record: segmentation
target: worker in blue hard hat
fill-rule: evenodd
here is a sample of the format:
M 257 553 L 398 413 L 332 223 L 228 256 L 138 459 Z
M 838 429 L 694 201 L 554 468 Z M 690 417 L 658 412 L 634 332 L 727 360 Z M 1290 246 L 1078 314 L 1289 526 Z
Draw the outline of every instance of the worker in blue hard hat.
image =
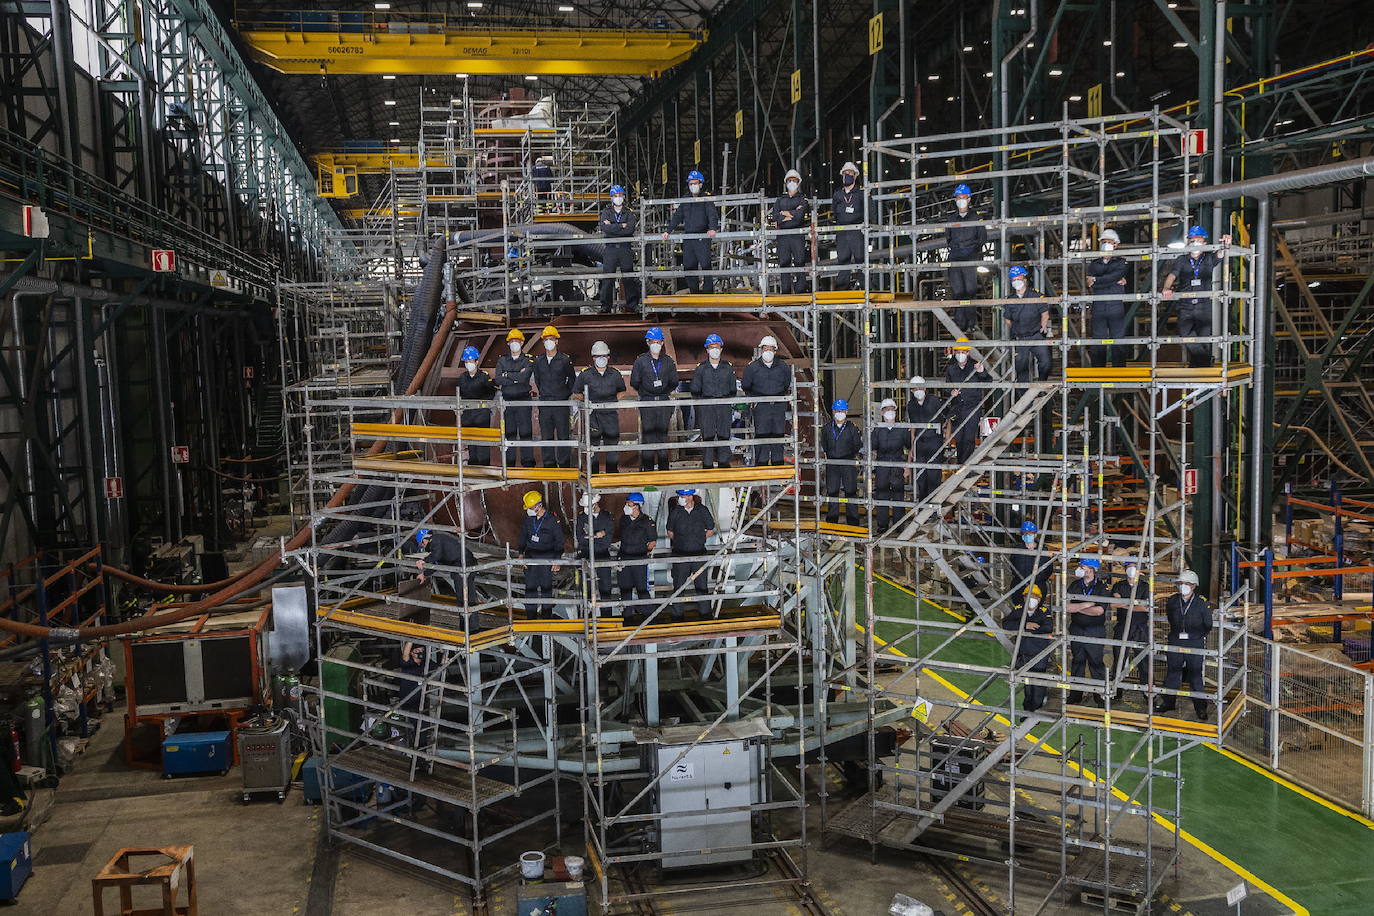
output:
M 610 188 L 610 204 L 602 210 L 598 219 L 598 226 L 604 238 L 601 271 L 605 275 L 617 275 L 624 286 L 626 311 L 634 311 L 639 307 L 641 291 L 640 283 L 635 271 L 629 239 L 635 236 L 638 230 L 637 216 L 626 204 L 625 188 L 617 184 Z M 600 281 L 599 297 L 602 313 L 612 312 L 617 281 L 615 277 L 607 276 Z
M 1106 673 L 1104 660 L 1107 614 L 1106 605 L 1099 600 L 1109 594 L 1108 584 L 1099 576 L 1101 564 L 1097 557 L 1081 558 L 1075 570 L 1075 580 L 1067 588 L 1068 633 L 1070 644 L 1070 676 L 1077 678 L 1089 678 L 1094 681 L 1105 682 Z M 1101 697 L 1080 687 L 1075 687 L 1067 694 L 1067 703 L 1076 704 L 1086 695 L 1088 704 L 1101 703 Z
M 779 268 L 784 269 L 779 281 L 779 291 L 783 294 L 806 293 L 810 288 L 809 280 L 801 270 L 809 262 L 808 251 L 808 241 L 800 230 L 809 227 L 811 207 L 809 200 L 801 193 L 801 175 L 794 169 L 789 169 L 784 178 L 785 193 L 776 198 L 769 212 L 769 218 L 776 228 L 785 231 L 776 237 L 776 248 Z
M 442 567 L 439 571 L 431 573 L 436 580 L 446 581 L 459 609 L 468 604 L 469 592 L 468 576 L 463 570 L 477 562 L 475 555 L 464 547 L 462 539 L 455 534 L 447 532 L 436 532 L 429 528 L 421 528 L 414 534 L 417 545 L 424 555 L 415 559 L 419 582 L 424 583 L 427 579 L 426 570 L 430 567 Z
M 1089 358 L 1093 366 L 1107 366 L 1109 354 L 1111 365 L 1125 368 L 1130 347 L 1115 341 L 1128 336 L 1126 303 L 1121 297 L 1130 292 L 1128 282 L 1131 264 L 1115 253 L 1121 243 L 1119 234 L 1111 228 L 1103 230 L 1099 236 L 1100 257 L 1089 260 L 1084 268 L 1090 283 L 1089 292 L 1095 297 L 1118 297 L 1112 298 L 1094 299 L 1091 304 L 1091 336 L 1100 340 L 1112 340 L 1112 345 L 1095 345 L 1089 348 Z
M 1043 301 L 1042 293 L 1031 287 L 1029 272 L 1024 265 L 1013 265 L 1008 272 L 1011 288 L 1007 302 L 1002 306 L 1005 335 L 1009 340 L 1027 342 L 1015 348 L 1014 363 L 1016 382 L 1045 381 L 1050 373 L 1051 351 L 1047 339 L 1050 333 L 1050 313 L 1048 303 Z
M 841 186 L 836 189 L 832 196 L 832 223 L 837 226 L 860 226 L 865 222 L 866 208 L 866 193 L 859 185 L 859 167 L 853 162 L 845 162 L 840 169 Z M 851 228 L 837 231 L 835 235 L 836 263 L 840 265 L 863 265 L 866 261 L 866 249 L 863 230 Z M 847 290 L 854 288 L 855 275 L 852 271 L 844 270 L 835 274 L 834 289 Z M 862 284 L 863 274 L 859 272 L 858 281 Z
M 716 522 L 709 508 L 700 501 L 696 488 L 684 488 L 676 491 L 677 503 L 669 511 L 666 530 L 674 557 L 701 557 L 707 553 L 707 539 L 715 534 Z M 675 591 L 685 596 L 685 585 L 690 581 L 698 600 L 693 603 L 698 613 L 704 616 L 706 606 L 702 598 L 710 593 L 710 572 L 705 561 L 699 558 L 674 561 L 671 571 Z M 670 614 L 674 621 L 682 621 L 686 603 L 681 598 L 673 604 Z
M 982 261 L 984 247 L 988 240 L 986 228 L 978 223 L 985 218 L 971 206 L 972 189 L 966 184 L 960 183 L 954 189 L 955 211 L 948 216 L 945 236 L 949 251 L 948 258 L 951 264 L 946 271 L 951 302 L 966 302 L 979 298 L 977 265 L 957 262 Z M 977 307 L 970 305 L 956 305 L 953 309 L 953 318 L 961 330 L 968 331 L 978 325 Z
M 476 347 L 467 345 L 462 352 L 463 371 L 459 374 L 456 384 L 459 401 L 490 401 L 495 395 L 496 387 L 492 378 L 479 367 L 480 353 Z M 459 424 L 463 429 L 491 428 L 492 409 L 488 404 L 483 406 L 465 407 L 460 414 Z M 490 446 L 474 443 L 466 445 L 467 463 L 474 465 L 490 465 Z
M 1038 586 L 1046 595 L 1050 589 L 1050 580 L 1054 571 L 1053 558 L 1044 551 L 1040 543 L 1038 526 L 1033 520 L 1025 520 L 1020 527 L 1019 536 L 1021 543 L 1021 549 L 1008 555 L 1013 575 L 1012 589 L 1020 591 L 1031 585 Z
M 706 358 L 694 369 L 689 391 L 694 399 L 734 398 L 739 390 L 733 366 L 723 358 L 723 339 L 713 332 L 705 340 Z M 702 468 L 730 467 L 731 457 L 729 444 L 731 423 L 731 405 L 723 403 L 696 404 L 693 409 L 702 444 Z
M 1184 338 L 1206 337 L 1212 335 L 1214 306 L 1212 291 L 1214 286 L 1213 274 L 1219 266 L 1223 266 L 1232 239 L 1230 235 L 1220 235 L 1218 248 L 1214 251 L 1204 250 L 1208 237 L 1206 228 L 1195 224 L 1187 232 L 1187 251 L 1172 263 L 1162 285 L 1162 298 L 1167 299 L 1181 296 L 1177 307 L 1178 335 Z M 1212 364 L 1213 345 L 1209 343 L 1185 341 L 1183 345 L 1189 367 L 1206 367 Z
M 666 403 L 679 384 L 679 372 L 675 360 L 664 351 L 665 335 L 660 327 L 650 327 L 645 335 L 646 351 L 637 356 L 631 368 L 629 383 L 640 401 L 666 402 L 665 406 L 647 406 L 639 408 L 641 444 L 666 444 L 674 408 Z M 644 471 L 671 470 L 670 453 L 666 448 L 639 450 L 639 470 Z
M 670 233 L 683 232 L 695 237 L 681 239 L 682 264 L 686 274 L 686 288 L 689 293 L 711 293 L 713 289 L 712 278 L 695 272 L 712 269 L 711 242 L 720 227 L 719 207 L 705 195 L 703 173 L 694 170 L 688 173 L 687 188 L 691 199 L 681 203 L 676 207 L 662 236 L 664 240 L 670 239 Z
M 826 459 L 825 472 L 825 495 L 833 499 L 827 503 L 826 522 L 837 523 L 839 509 L 835 497 L 845 504 L 846 523 L 856 527 L 860 522 L 857 500 L 858 496 L 858 460 L 863 450 L 862 435 L 857 425 L 848 420 L 849 406 L 847 399 L 839 398 L 831 403 L 832 419 L 821 429 L 822 451 Z

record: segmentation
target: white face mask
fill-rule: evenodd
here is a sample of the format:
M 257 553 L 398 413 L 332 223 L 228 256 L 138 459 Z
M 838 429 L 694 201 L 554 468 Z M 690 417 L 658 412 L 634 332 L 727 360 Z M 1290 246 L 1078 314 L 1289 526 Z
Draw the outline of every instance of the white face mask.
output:
M 594 359 L 596 367 L 600 369 L 606 368 L 610 359 L 605 356 L 599 356 Z
M 557 349 L 557 340 L 550 339 L 543 342 L 544 347 L 547 352 L 552 353 Z
M 1128 567 L 1126 571 L 1126 576 L 1129 582 L 1133 583 L 1138 579 L 1139 573 L 1138 569 L 1134 567 Z
M 1025 598 L 1025 610 L 1033 612 L 1038 607 L 1039 599 L 1033 596 Z
M 691 501 L 693 497 L 683 496 L 678 496 L 678 502 L 679 506 L 685 509 L 690 509 L 692 505 Z
M 885 423 L 895 423 L 896 415 L 896 411 L 891 409 L 882 411 L 882 417 Z
M 1204 241 L 1199 239 L 1190 239 L 1188 243 L 1189 247 L 1194 250 L 1199 250 L 1204 246 Z
M 774 360 L 775 356 L 775 352 L 770 349 L 766 349 L 761 352 L 760 357 L 765 364 L 771 364 Z
M 1027 533 L 1022 536 L 1023 543 L 1028 546 L 1033 546 L 1036 540 L 1035 534 L 1031 533 Z
M 955 200 L 957 209 L 962 212 L 967 210 L 969 203 L 969 198 L 960 197 Z
M 786 185 L 788 192 L 795 194 L 799 188 L 799 182 L 794 180 L 792 181 L 788 181 Z
M 917 402 L 923 402 L 926 396 L 926 391 L 923 389 L 918 389 L 913 392 L 913 396 Z
M 1116 246 L 1115 242 L 1105 241 L 1101 243 L 1101 250 L 1105 252 L 1111 252 L 1115 250 Z
M 1179 593 L 1185 598 L 1190 597 L 1193 593 L 1194 589 L 1192 585 L 1187 583 L 1183 583 L 1179 585 Z
M 834 420 L 837 425 L 844 424 L 847 415 L 844 411 L 834 411 L 833 416 Z
M 477 361 L 465 361 L 464 364 L 465 369 L 471 374 L 475 374 L 478 367 Z
M 1075 578 L 1084 578 L 1086 571 L 1085 567 L 1080 566 L 1075 569 Z
M 1021 292 L 1025 290 L 1027 285 L 1026 280 L 1019 278 L 1012 281 L 1012 286 L 1017 292 Z
M 626 199 L 622 196 L 617 195 L 612 197 L 611 200 L 614 207 L 618 208 L 622 207 Z
M 961 352 L 955 355 L 956 360 L 959 365 L 962 366 L 966 364 L 968 357 L 967 353 Z
M 701 190 L 701 184 L 694 182 L 688 184 L 689 193 L 694 196 L 700 195 Z
M 513 340 L 508 343 L 508 348 L 513 355 L 519 355 L 522 349 L 522 343 L 519 341 Z
M 721 356 L 722 350 L 718 347 L 713 347 L 708 349 L 708 357 L 712 360 L 718 360 Z
M 662 347 L 662 343 L 656 342 L 652 342 L 647 346 L 651 355 L 656 357 L 661 353 Z
M 628 502 L 623 508 L 624 515 L 632 517 L 634 514 L 634 504 Z
M 534 517 L 536 516 L 537 512 L 535 508 L 526 509 L 527 516 Z

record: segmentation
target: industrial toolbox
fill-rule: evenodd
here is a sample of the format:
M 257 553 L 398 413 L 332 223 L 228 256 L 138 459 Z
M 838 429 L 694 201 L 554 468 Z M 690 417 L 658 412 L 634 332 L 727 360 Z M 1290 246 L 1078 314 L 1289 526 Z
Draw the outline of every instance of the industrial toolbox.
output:
M 226 773 L 233 762 L 229 731 L 215 731 L 198 733 L 178 733 L 165 738 L 162 745 L 163 778 L 184 774 Z
M 241 726 L 238 732 L 238 756 L 243 782 L 242 800 L 246 804 L 254 793 L 272 792 L 280 803 L 290 786 L 293 760 L 291 753 L 291 735 L 286 719 L 267 715 Z
M 0 834 L 0 900 L 14 900 L 32 872 L 32 853 L 29 833 L 23 831 Z

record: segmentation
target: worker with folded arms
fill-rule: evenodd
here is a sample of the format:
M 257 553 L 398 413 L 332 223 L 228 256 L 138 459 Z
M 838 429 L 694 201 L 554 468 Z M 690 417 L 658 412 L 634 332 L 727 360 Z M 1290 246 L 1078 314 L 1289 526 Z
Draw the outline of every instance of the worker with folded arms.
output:
M 592 345 L 593 366 L 583 370 L 577 377 L 574 388 L 574 396 L 592 403 L 613 403 L 627 390 L 621 371 L 609 365 L 610 349 L 604 341 L 597 341 Z M 596 409 L 590 412 L 588 433 L 590 446 L 617 446 L 620 440 L 619 409 Z M 618 473 L 619 453 L 617 449 L 592 452 L 590 466 L 594 474 L 602 464 L 608 473 Z
M 688 238 L 681 241 L 683 269 L 687 272 L 686 285 L 689 294 L 711 293 L 713 288 L 712 277 L 704 277 L 695 271 L 710 270 L 712 266 L 711 241 L 720 227 L 719 207 L 707 198 L 704 192 L 704 176 L 700 171 L 694 170 L 688 173 L 687 186 L 688 192 L 694 199 L 677 205 L 662 236 L 664 240 L 670 239 L 670 233 L 681 232 L 697 235 L 705 234 L 707 238 Z
M 457 378 L 457 393 L 460 400 L 490 400 L 494 397 L 496 389 L 492 378 L 477 365 L 480 355 L 476 347 L 466 346 L 462 352 L 463 371 Z M 489 406 L 462 409 L 459 419 L 460 426 L 466 428 L 491 428 L 492 412 Z M 474 465 L 490 465 L 490 447 L 486 445 L 471 444 L 466 447 L 467 463 Z
M 508 352 L 497 361 L 495 381 L 503 400 L 502 421 L 505 437 L 510 440 L 527 441 L 533 438 L 533 409 L 529 404 L 532 398 L 531 382 L 534 370 L 534 359 L 523 353 L 525 334 L 517 328 L 511 328 L 506 337 Z M 525 446 L 520 449 L 520 464 L 525 467 L 535 467 L 534 448 Z M 515 448 L 507 449 L 506 464 L 514 466 Z
M 638 229 L 637 216 L 626 204 L 625 188 L 614 184 L 610 190 L 610 205 L 602 209 L 598 219 L 598 226 L 604 238 L 601 270 L 606 276 L 600 281 L 599 296 L 602 313 L 612 313 L 616 284 L 615 275 L 619 275 L 624 284 L 627 311 L 635 311 L 639 308 L 641 292 L 640 283 L 636 275 L 629 239 L 635 236 Z
M 731 457 L 729 444 L 731 424 L 731 404 L 698 404 L 693 407 L 702 444 L 702 469 L 712 469 L 718 465 L 723 468 L 731 466 Z M 694 370 L 689 391 L 694 398 L 731 398 L 737 394 L 737 382 L 732 365 L 722 358 L 724 340 L 713 332 L 705 341 L 707 356 Z
M 835 498 L 844 503 L 847 523 L 852 526 L 859 526 L 860 520 L 856 499 L 858 495 L 858 459 L 863 449 L 863 440 L 859 428 L 848 420 L 849 403 L 844 399 L 836 399 L 832 404 L 832 420 L 821 429 L 822 450 L 826 459 L 825 472 L 825 496 L 832 498 L 827 503 L 826 522 L 837 523 L 839 508 Z
M 1219 237 L 1220 252 L 1202 251 L 1207 242 L 1207 230 L 1199 225 L 1194 225 L 1187 231 L 1187 252 L 1179 256 L 1172 264 L 1162 286 L 1162 298 L 1171 300 L 1179 289 L 1186 297 L 1179 301 L 1177 310 L 1178 334 L 1184 338 L 1211 336 L 1213 332 L 1213 303 L 1209 294 L 1214 288 L 1213 275 L 1217 268 L 1223 266 L 1231 240 L 1230 234 Z M 1212 363 L 1212 344 L 1185 342 L 1184 347 L 1189 367 L 1209 367 Z
M 1179 575 L 1177 593 L 1169 597 L 1165 603 L 1165 616 L 1169 626 L 1168 646 L 1195 650 L 1205 649 L 1208 637 L 1213 627 L 1213 612 L 1206 599 L 1197 594 L 1199 578 L 1193 570 L 1185 569 Z M 1190 691 L 1198 693 L 1206 690 L 1204 675 L 1204 656 L 1195 651 L 1187 653 L 1171 651 L 1167 653 L 1167 669 L 1164 687 L 1169 690 L 1179 690 L 1186 679 Z M 1173 712 L 1176 702 L 1176 694 L 1162 694 L 1155 703 L 1155 711 L 1161 713 Z M 1205 697 L 1195 696 L 1193 700 L 1195 714 L 1199 720 L 1207 718 L 1210 704 Z
M 580 501 L 583 510 L 577 517 L 574 531 L 578 560 L 592 560 L 595 566 L 596 595 L 602 601 L 609 601 L 612 596 L 611 546 L 614 540 L 614 521 L 609 513 L 602 511 L 599 494 L 583 494 Z
M 659 537 L 656 522 L 645 513 L 645 497 L 637 492 L 628 495 L 624 505 L 619 537 L 619 557 L 620 561 L 643 560 L 649 558 L 655 548 Z M 644 563 L 633 565 L 622 565 L 616 574 L 620 601 L 647 601 L 653 598 L 649 565 Z M 642 619 L 647 613 L 647 605 L 625 611 L 623 617 L 634 620 Z
M 971 349 L 966 338 L 960 337 L 952 349 L 952 359 L 946 368 L 945 381 L 953 386 L 950 390 L 948 411 L 959 463 L 965 463 L 972 454 L 982 417 L 982 403 L 986 392 L 990 390 L 985 388 L 962 387 L 970 383 L 985 384 L 991 382 L 991 377 L 986 371 L 983 362 L 970 359 Z
M 660 327 L 650 327 L 645 335 L 647 352 L 639 354 L 632 365 L 629 384 L 635 391 L 639 401 L 667 401 L 679 385 L 678 369 L 674 360 L 664 352 L 665 336 Z M 639 408 L 641 444 L 666 444 L 674 408 L 666 406 L 647 406 Z M 671 470 L 670 453 L 665 449 L 643 449 L 639 451 L 639 466 L 641 471 Z
M 791 231 L 777 236 L 776 241 L 778 267 L 795 269 L 780 275 L 779 285 L 781 294 L 807 293 L 810 288 L 809 279 L 797 269 L 807 264 L 807 239 L 799 232 Z M 790 169 L 785 176 L 785 194 L 776 198 L 770 212 L 770 219 L 779 230 L 795 230 L 809 226 L 811 203 L 800 193 L 801 175 L 794 169 Z
M 906 421 L 914 426 L 912 433 L 911 462 L 921 464 L 937 464 L 946 441 L 946 414 L 944 400 L 928 392 L 926 380 L 921 375 L 910 378 L 910 394 L 906 407 Z M 942 471 L 937 467 L 915 468 L 915 497 L 918 502 L 925 500 L 939 486 Z
M 1012 288 L 1009 301 L 1002 306 L 1006 338 L 1013 341 L 1038 341 L 1037 345 L 1016 347 L 1014 357 L 1015 377 L 1018 382 L 1045 381 L 1050 373 L 1051 351 L 1046 338 L 1050 335 L 1048 302 L 1020 301 L 1041 299 L 1043 294 L 1029 286 L 1029 271 L 1022 264 L 1011 267 L 1008 274 Z
M 1102 367 L 1107 365 L 1109 350 L 1111 366 L 1126 367 L 1129 346 L 1114 342 L 1128 335 L 1126 324 L 1127 306 L 1122 298 L 1092 301 L 1090 330 L 1092 338 L 1115 341 L 1109 345 L 1095 345 L 1089 348 L 1090 361 L 1093 366 Z M 1086 272 L 1090 282 L 1089 292 L 1095 296 L 1119 295 L 1128 292 L 1127 279 L 1130 265 L 1125 259 L 1113 254 L 1121 242 L 1116 230 L 1106 229 L 1100 234 L 1099 245 L 1102 256 L 1087 261 Z
M 571 399 L 576 379 L 571 357 L 557 351 L 561 334 L 555 326 L 545 326 L 541 336 L 544 352 L 535 358 L 533 375 L 540 402 L 567 401 Z M 539 437 L 544 440 L 568 440 L 570 436 L 571 407 L 565 404 L 541 404 L 539 411 Z M 551 445 L 546 443 L 541 448 L 541 464 L 547 468 L 559 467 L 572 468 L 572 452 L 569 444 Z
M 698 557 L 707 554 L 706 540 L 715 534 L 715 520 L 710 510 L 699 500 L 695 489 L 677 489 L 677 504 L 669 510 L 666 530 L 674 557 Z M 682 560 L 673 563 L 671 571 L 675 591 L 680 589 L 695 574 L 693 590 L 699 597 L 710 594 L 708 573 L 705 560 Z M 672 605 L 671 616 L 674 623 L 684 620 L 684 602 L 680 596 Z M 705 602 L 698 600 L 693 605 L 699 617 L 704 617 L 706 609 Z
M 1094 557 L 1087 557 L 1080 560 L 1075 572 L 1076 579 L 1067 588 L 1067 604 L 1071 658 L 1070 675 L 1078 678 L 1089 677 L 1094 680 L 1105 682 L 1104 642 L 1087 642 L 1086 639 L 1106 640 L 1106 606 L 1093 599 L 1109 594 L 1108 586 L 1099 578 L 1100 560 Z M 1082 689 L 1076 688 L 1068 692 L 1067 703 L 1076 704 L 1086 694 Z M 1086 702 L 1090 705 L 1101 701 L 1095 694 L 1088 693 Z
M 949 262 L 981 261 L 983 248 L 988 238 L 986 228 L 981 225 L 954 225 L 946 228 L 945 233 Z M 976 266 L 953 264 L 947 268 L 949 299 L 956 302 L 978 299 L 978 275 Z M 971 207 L 971 187 L 960 182 L 954 189 L 955 212 L 949 215 L 947 222 L 959 224 L 980 222 L 985 218 Z M 953 318 L 960 329 L 967 332 L 978 325 L 977 307 L 969 305 L 960 305 L 953 308 Z
M 772 335 L 766 335 L 760 340 L 758 357 L 746 366 L 742 379 L 742 389 L 746 395 L 763 397 L 787 395 L 792 393 L 793 376 L 790 364 L 777 358 L 778 342 Z M 760 439 L 782 437 L 786 435 L 789 404 L 782 401 L 770 401 L 752 404 L 754 435 Z M 754 448 L 754 463 L 758 466 L 784 465 L 784 443 L 757 444 Z
M 859 170 L 854 162 L 845 162 L 840 170 L 841 185 L 832 196 L 832 221 L 835 226 L 849 226 L 862 225 L 865 220 L 865 191 L 858 186 Z M 845 229 L 836 232 L 835 239 L 836 258 L 835 263 L 839 265 L 862 265 L 866 263 L 866 247 L 863 231 L 859 229 Z M 852 290 L 855 285 L 855 271 L 843 270 L 836 274 L 833 288 L 837 290 Z M 861 268 L 857 279 L 862 284 L 863 273 Z
M 542 496 L 536 489 L 525 492 L 522 500 L 526 515 L 522 522 L 517 547 L 520 557 L 533 560 L 555 560 L 562 557 L 566 544 L 565 534 L 558 519 L 546 509 Z M 538 599 L 551 599 L 553 595 L 553 574 L 561 570 L 559 564 L 527 564 L 525 574 L 525 595 L 530 601 L 525 604 L 526 615 L 532 619 L 553 617 L 552 604 Z
M 896 426 L 897 406 L 893 398 L 885 398 L 880 405 L 880 420 L 870 430 L 870 445 L 875 462 L 904 464 L 907 460 L 911 439 L 911 430 Z M 910 468 L 875 466 L 873 470 L 873 499 L 896 502 L 901 501 L 906 481 L 910 475 Z M 889 528 L 890 520 L 894 522 L 901 515 L 900 510 L 889 506 L 882 505 L 874 507 L 874 524 L 876 532 L 884 532 Z

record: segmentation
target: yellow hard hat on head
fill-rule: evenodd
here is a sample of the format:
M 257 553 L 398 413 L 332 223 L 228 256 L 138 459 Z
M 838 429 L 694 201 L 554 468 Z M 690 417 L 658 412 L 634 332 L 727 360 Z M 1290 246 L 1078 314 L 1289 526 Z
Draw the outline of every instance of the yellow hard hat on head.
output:
M 525 509 L 530 509 L 542 503 L 542 495 L 536 490 L 526 491 L 523 497 L 523 505 Z
M 511 328 L 506 337 L 507 341 L 515 340 L 520 341 L 525 341 L 525 334 L 519 328 Z
M 550 325 L 545 327 L 542 333 L 542 337 L 558 339 L 561 335 L 556 327 Z
M 1024 592 L 1025 597 L 1031 597 L 1042 598 L 1043 594 L 1041 588 L 1036 584 L 1032 584 L 1026 588 Z
M 962 337 L 957 338 L 958 343 L 953 347 L 953 351 L 969 351 L 971 348 L 967 345 L 968 341 L 968 337 Z

